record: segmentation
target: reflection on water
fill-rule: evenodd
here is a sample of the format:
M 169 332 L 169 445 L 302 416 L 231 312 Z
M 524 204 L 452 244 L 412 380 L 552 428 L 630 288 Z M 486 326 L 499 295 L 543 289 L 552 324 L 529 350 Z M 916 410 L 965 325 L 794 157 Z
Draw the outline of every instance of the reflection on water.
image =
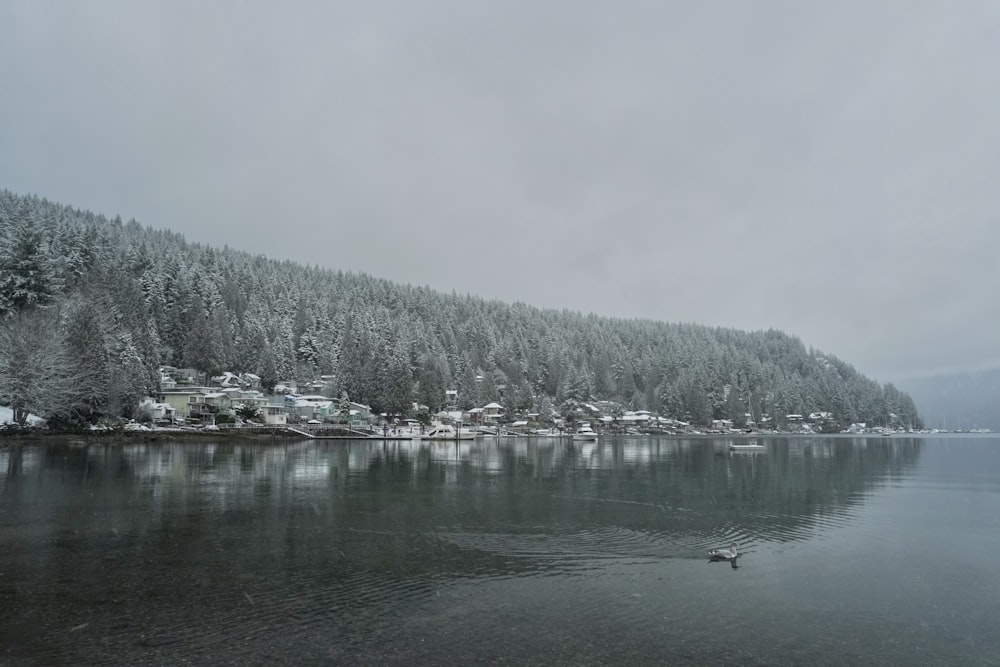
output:
M 490 439 L 454 442 L 384 441 L 311 441 L 285 445 L 244 442 L 21 447 L 0 451 L 0 642 L 2 659 L 119 664 L 195 661 L 247 663 L 347 661 L 378 664 L 508 661 L 571 664 L 737 661 L 743 664 L 791 662 L 838 664 L 855 660 L 921 664 L 917 657 L 975 663 L 1000 656 L 998 645 L 982 618 L 998 611 L 998 585 L 988 566 L 964 560 L 961 572 L 942 572 L 937 559 L 964 557 L 948 545 L 947 537 L 996 550 L 1000 469 L 996 439 L 760 438 L 764 453 L 730 452 L 725 438 L 618 438 L 583 444 L 560 439 Z M 739 543 L 739 568 L 705 567 L 709 549 L 725 547 Z M 895 546 L 917 551 L 905 564 L 889 564 L 884 554 Z M 946 618 L 922 611 L 924 602 L 951 612 Z M 852 639 L 823 640 L 834 628 Z M 710 632 L 722 617 L 728 632 Z

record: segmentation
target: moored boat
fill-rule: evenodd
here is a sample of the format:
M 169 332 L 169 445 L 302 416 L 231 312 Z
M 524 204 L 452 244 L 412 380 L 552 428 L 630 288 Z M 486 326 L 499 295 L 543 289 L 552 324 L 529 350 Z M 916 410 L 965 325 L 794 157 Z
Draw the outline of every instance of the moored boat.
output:
M 765 451 L 766 448 L 763 445 L 755 443 L 732 443 L 728 446 L 730 451 Z
M 426 433 L 419 437 L 422 440 L 473 440 L 476 436 L 475 432 L 458 429 L 450 425 L 439 425 L 432 428 Z

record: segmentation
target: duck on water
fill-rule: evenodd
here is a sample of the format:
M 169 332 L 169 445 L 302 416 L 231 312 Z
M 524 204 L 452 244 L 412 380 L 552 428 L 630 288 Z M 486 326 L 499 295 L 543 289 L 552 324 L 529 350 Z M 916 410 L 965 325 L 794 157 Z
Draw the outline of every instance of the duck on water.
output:
M 737 543 L 733 542 L 728 549 L 713 549 L 708 552 L 710 557 L 709 562 L 715 562 L 726 561 L 730 562 L 733 569 L 738 569 L 737 560 L 740 555 Z

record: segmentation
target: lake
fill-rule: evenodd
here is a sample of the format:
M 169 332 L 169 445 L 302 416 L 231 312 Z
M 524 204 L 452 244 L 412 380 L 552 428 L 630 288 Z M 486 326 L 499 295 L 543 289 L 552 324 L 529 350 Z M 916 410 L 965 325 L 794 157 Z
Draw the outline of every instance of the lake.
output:
M 0 665 L 273 664 L 450 665 L 483 664 L 594 665 L 730 664 L 751 665 L 1000 665 L 1000 576 L 992 556 L 1000 552 L 1000 440 L 997 436 L 895 437 L 756 437 L 764 452 L 729 452 L 727 438 L 624 437 L 579 444 L 560 439 L 501 439 L 429 443 L 369 440 L 274 443 L 248 440 L 84 445 L 54 440 L 0 449 Z M 736 541 L 742 553 L 736 564 L 708 561 L 707 551 Z

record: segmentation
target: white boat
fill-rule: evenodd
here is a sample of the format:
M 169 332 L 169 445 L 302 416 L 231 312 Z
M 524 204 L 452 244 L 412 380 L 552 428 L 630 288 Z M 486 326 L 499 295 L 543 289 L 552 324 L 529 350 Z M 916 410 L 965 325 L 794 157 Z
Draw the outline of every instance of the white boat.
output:
M 583 425 L 573 434 L 572 439 L 575 441 L 597 441 L 598 436 L 589 425 Z
M 474 440 L 476 436 L 475 432 L 458 429 L 450 425 L 437 425 L 421 436 L 420 440 Z
M 729 445 L 730 451 L 764 451 L 766 448 L 762 445 L 754 443 L 733 443 Z

